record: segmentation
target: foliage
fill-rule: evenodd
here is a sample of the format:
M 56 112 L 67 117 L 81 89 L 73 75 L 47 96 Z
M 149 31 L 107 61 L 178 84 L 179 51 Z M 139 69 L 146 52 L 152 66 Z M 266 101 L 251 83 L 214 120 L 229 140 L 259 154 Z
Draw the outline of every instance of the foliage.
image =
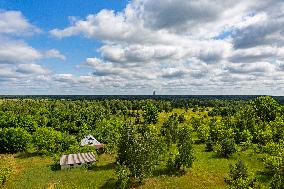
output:
M 271 97 L 267 96 L 261 96 L 252 101 L 251 103 L 255 111 L 258 118 L 263 121 L 271 121 L 275 120 L 276 117 L 278 112 L 280 112 L 280 107 L 277 101 Z
M 33 136 L 34 145 L 37 151 L 42 154 L 49 154 L 56 153 L 68 150 L 70 146 L 76 142 L 72 137 L 67 134 L 64 134 L 51 128 L 46 127 L 42 127 L 37 129 Z
M 210 136 L 210 128 L 208 124 L 203 124 L 198 127 L 196 133 L 197 131 L 197 135 L 199 142 L 203 142 L 202 143 L 208 140 L 209 140 Z
M 97 123 L 96 127 L 93 132 L 96 139 L 101 142 L 105 144 L 106 144 L 106 151 L 109 152 L 115 152 L 120 136 L 120 129 L 122 128 L 123 124 L 124 123 L 116 119 L 113 119 L 109 120 L 103 119 L 103 120 Z
M 175 143 L 177 139 L 177 134 L 179 121 L 177 115 L 172 114 L 165 122 L 164 122 L 161 128 L 161 134 L 165 139 L 168 146 L 169 147 L 173 144 L 171 143 Z
M 158 110 L 156 106 L 151 102 L 149 101 L 144 107 L 143 105 L 143 110 L 144 112 L 143 117 L 145 122 L 149 124 L 154 123 L 152 124 L 156 124 L 158 120 Z
M 270 184 L 270 188 L 273 189 L 284 189 L 284 176 L 282 175 L 275 174 L 272 178 L 272 180 Z
M 0 152 L 5 152 L 12 153 L 19 152 L 27 150 L 28 147 L 31 140 L 31 136 L 25 129 L 21 128 L 17 128 L 9 127 L 11 128 L 6 128 L 0 129 Z
M 226 138 L 221 141 L 221 142 L 216 145 L 216 150 L 217 154 L 219 157 L 223 157 L 228 158 L 237 151 L 236 145 L 233 139 L 230 139 Z
M 178 154 L 175 161 L 177 171 L 178 170 L 188 168 L 190 168 L 195 158 L 193 154 L 193 144 L 191 136 L 191 132 L 190 132 L 189 128 L 185 127 L 183 128 L 181 128 L 178 133 L 178 141 L 177 146 L 178 150 Z
M 210 152 L 214 150 L 214 142 L 209 138 L 205 143 L 205 150 L 206 152 Z
M 3 168 L 1 169 L 0 170 L 0 186 L 5 184 L 6 181 L 7 183 L 7 181 L 11 175 L 12 171 L 12 169 L 8 168 Z
M 239 160 L 235 165 L 230 165 L 230 171 L 229 176 L 225 178 L 225 182 L 228 184 L 228 188 L 233 189 L 241 189 L 239 188 L 246 189 L 250 189 L 254 187 L 255 179 L 253 179 L 249 178 L 248 173 L 248 171 L 246 165 L 242 162 L 244 161 Z
M 118 163 L 123 166 L 125 166 L 129 169 L 131 177 L 140 182 L 144 179 L 150 176 L 157 161 L 159 157 L 159 146 L 158 139 L 152 134 L 150 130 L 147 130 L 143 133 L 137 132 L 137 128 L 133 125 L 127 124 L 121 129 L 121 138 L 118 145 Z
M 118 178 L 116 184 L 119 189 L 124 189 L 129 188 L 130 184 L 130 177 L 129 179 L 130 172 L 126 166 L 124 166 L 118 165 L 116 169 L 116 173 Z
M 256 148 L 254 156 L 261 155 L 264 161 L 265 170 L 268 174 L 271 182 L 271 187 L 282 183 L 283 170 L 284 126 L 283 106 L 271 97 L 265 97 L 258 97 L 249 101 L 244 97 L 238 97 L 244 100 L 211 99 L 189 98 L 185 97 L 181 98 L 159 97 L 152 99 L 134 97 L 123 99 L 109 99 L 103 98 L 95 100 L 89 100 L 84 97 L 78 100 L 71 97 L 64 99 L 6 99 L 0 100 L 0 151 L 4 153 L 14 153 L 27 150 L 35 150 L 43 154 L 86 152 L 95 150 L 88 147 L 81 147 L 79 143 L 82 138 L 88 134 L 93 134 L 98 140 L 106 145 L 106 152 L 117 154 L 120 165 L 128 171 L 127 176 L 131 180 L 141 181 L 151 175 L 156 166 L 162 167 L 166 165 L 169 170 L 174 171 L 181 170 L 191 166 L 193 159 L 192 135 L 198 142 L 205 143 L 205 151 L 215 150 L 219 156 L 228 158 L 238 149 L 245 154 Z M 189 131 L 187 127 L 193 127 L 193 133 Z M 122 170 L 121 180 L 126 178 Z M 245 183 L 241 179 L 239 186 Z M 134 121 L 136 125 L 128 124 Z

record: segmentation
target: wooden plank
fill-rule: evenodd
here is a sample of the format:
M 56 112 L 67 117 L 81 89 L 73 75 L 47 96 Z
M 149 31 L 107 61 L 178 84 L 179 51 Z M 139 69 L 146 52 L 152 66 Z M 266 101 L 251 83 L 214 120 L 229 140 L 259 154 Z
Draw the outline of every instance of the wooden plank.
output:
M 82 157 L 82 154 L 80 153 L 78 154 L 78 158 L 80 162 L 81 163 L 85 163 L 85 161 Z
M 74 154 L 62 155 L 62 157 L 60 159 L 60 165 L 63 166 L 78 164 L 81 164 L 88 163 L 96 161 L 95 156 L 93 152 L 88 152 L 90 153 L 80 153 Z
M 87 162 L 88 163 L 89 161 L 90 163 L 90 161 L 86 155 L 86 153 L 82 153 L 82 156 L 86 163 Z
M 69 155 L 63 155 L 60 159 L 60 165 L 66 165 L 66 160 L 68 156 Z
M 86 153 L 87 158 L 88 156 L 89 162 L 93 162 L 93 157 L 89 154 L 91 153 Z
M 76 164 L 81 163 L 78 158 L 78 154 L 74 154 L 74 161 Z
M 90 160 L 93 161 L 94 161 L 94 158 L 90 152 L 86 154 L 88 155 Z
M 95 161 L 95 157 L 93 153 L 94 152 L 89 152 L 88 154 L 91 160 L 91 161 Z
M 92 151 L 91 153 L 94 158 L 94 161 L 96 161 L 95 155 Z
M 67 165 L 68 164 L 69 165 L 73 165 L 74 163 L 74 161 L 73 154 L 69 154 L 68 157 Z

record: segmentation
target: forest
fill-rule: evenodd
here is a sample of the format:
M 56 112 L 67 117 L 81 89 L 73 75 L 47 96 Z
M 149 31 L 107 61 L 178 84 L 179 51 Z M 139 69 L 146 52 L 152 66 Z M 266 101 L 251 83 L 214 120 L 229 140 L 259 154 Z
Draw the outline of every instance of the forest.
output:
M 263 188 L 280 189 L 284 188 L 284 106 L 275 98 L 268 96 L 261 96 L 248 99 L 166 98 L 162 99 L 63 99 L 41 98 L 6 98 L 0 99 L 0 188 L 130 188 L 223 188 L 238 189 Z M 78 152 L 94 152 L 98 160 L 95 164 L 82 167 L 60 170 L 59 159 L 62 154 L 80 153 Z M 106 145 L 103 151 L 87 146 L 80 146 L 81 139 L 91 133 L 97 140 Z

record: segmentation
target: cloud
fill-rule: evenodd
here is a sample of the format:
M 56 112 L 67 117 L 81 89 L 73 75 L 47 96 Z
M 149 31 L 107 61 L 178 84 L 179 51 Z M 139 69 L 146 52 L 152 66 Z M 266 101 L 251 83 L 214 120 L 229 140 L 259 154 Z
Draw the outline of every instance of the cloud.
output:
M 16 72 L 17 72 L 25 74 L 46 74 L 50 73 L 50 71 L 37 64 L 21 64 L 17 66 Z
M 55 49 L 52 49 L 48 50 L 44 53 L 47 58 L 57 58 L 61 60 L 66 60 L 66 57 L 57 50 Z
M 101 41 L 103 44 L 98 50 L 100 57 L 87 58 L 84 64 L 89 66 L 93 72 L 93 76 L 100 82 L 105 82 L 112 86 L 121 87 L 125 84 L 138 87 L 149 80 L 155 85 L 169 89 L 166 85 L 172 83 L 179 85 L 183 83 L 181 88 L 200 85 L 204 86 L 208 85 L 207 90 L 211 87 L 220 87 L 225 82 L 229 87 L 236 81 L 249 81 L 272 77 L 274 72 L 281 69 L 272 63 L 283 60 L 283 54 L 280 41 L 276 34 L 279 36 L 281 19 L 275 15 L 271 15 L 267 8 L 263 5 L 255 6 L 256 2 L 240 1 L 215 2 L 203 0 L 199 1 L 175 1 L 167 0 L 162 3 L 145 0 L 137 0 L 129 3 L 123 11 L 117 12 L 110 10 L 103 10 L 97 13 L 89 15 L 83 20 L 77 19 L 72 21 L 71 25 L 64 29 L 55 29 L 49 32 L 54 36 L 60 38 L 76 35 L 80 35 Z M 227 31 L 227 37 L 223 39 L 214 36 L 220 36 Z M 270 45 L 268 41 L 274 41 L 277 37 L 276 45 Z M 263 38 L 267 39 L 266 43 L 259 43 Z
M 40 52 L 28 45 L 24 42 L 23 41 L 7 39 L 7 38 L 0 37 L 1 44 L 0 47 L 0 64 L 16 64 L 29 62 L 33 62 L 39 60 L 42 56 Z
M 151 27 L 155 29 L 168 29 L 176 31 L 187 30 L 196 25 L 216 20 L 219 16 L 222 11 L 222 6 L 227 3 L 208 1 L 201 0 L 196 2 L 195 0 L 191 1 L 177 0 L 176 1 L 170 0 L 160 0 L 156 1 L 146 0 L 142 2 L 143 10 L 142 15 L 145 21 L 146 26 Z
M 166 68 L 168 69 L 163 69 L 162 71 L 162 75 L 160 75 L 164 78 L 170 79 L 175 78 L 182 78 L 186 73 L 185 71 L 175 68 Z
M 0 10 L 0 34 L 7 34 L 12 35 L 10 34 L 17 35 L 32 35 L 32 34 L 40 32 L 40 30 L 36 27 L 29 23 L 29 21 L 24 17 L 20 11 L 6 11 Z
M 284 2 L 280 0 L 252 1 L 243 0 L 237 1 L 230 0 L 226 1 L 194 0 L 159 0 L 155 1 L 145 0 L 131 0 L 124 9 L 120 11 L 104 9 L 96 13 L 92 13 L 83 18 L 69 17 L 70 24 L 64 28 L 55 28 L 49 31 L 50 35 L 59 39 L 74 36 L 81 36 L 91 41 L 99 42 L 100 46 L 94 56 L 83 57 L 85 60 L 77 69 L 86 69 L 88 73 L 76 72 L 61 74 L 46 71 L 40 64 L 41 59 L 51 57 L 63 60 L 67 58 L 54 48 L 45 52 L 40 52 L 19 39 L 11 39 L 9 35 L 15 35 L 15 30 L 25 33 L 36 33 L 33 25 L 28 22 L 20 12 L 13 13 L 15 18 L 23 23 L 27 22 L 26 26 L 19 24 L 19 28 L 14 29 L 5 21 L 6 26 L 2 31 L 3 46 L 0 50 L 0 65 L 11 64 L 10 69 L 5 68 L 8 74 L 6 78 L 14 79 L 12 73 L 31 75 L 28 71 L 32 70 L 33 74 L 39 74 L 36 82 L 54 82 L 55 86 L 61 86 L 69 91 L 87 91 L 93 89 L 100 92 L 109 91 L 120 94 L 129 91 L 133 93 L 143 93 L 150 91 L 154 88 L 167 94 L 174 93 L 195 94 L 209 93 L 216 94 L 239 93 L 250 94 L 254 92 L 267 90 L 277 93 L 276 89 L 284 89 L 284 76 L 283 72 L 284 56 L 284 31 L 282 25 L 284 25 Z M 44 78 L 42 81 L 39 75 Z

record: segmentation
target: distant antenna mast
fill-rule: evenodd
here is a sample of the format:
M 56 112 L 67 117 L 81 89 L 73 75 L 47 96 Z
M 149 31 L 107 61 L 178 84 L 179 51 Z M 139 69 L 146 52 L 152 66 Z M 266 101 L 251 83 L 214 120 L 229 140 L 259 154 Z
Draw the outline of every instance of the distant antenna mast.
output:
M 153 96 L 155 96 L 156 95 L 156 91 L 154 90 L 153 92 Z

